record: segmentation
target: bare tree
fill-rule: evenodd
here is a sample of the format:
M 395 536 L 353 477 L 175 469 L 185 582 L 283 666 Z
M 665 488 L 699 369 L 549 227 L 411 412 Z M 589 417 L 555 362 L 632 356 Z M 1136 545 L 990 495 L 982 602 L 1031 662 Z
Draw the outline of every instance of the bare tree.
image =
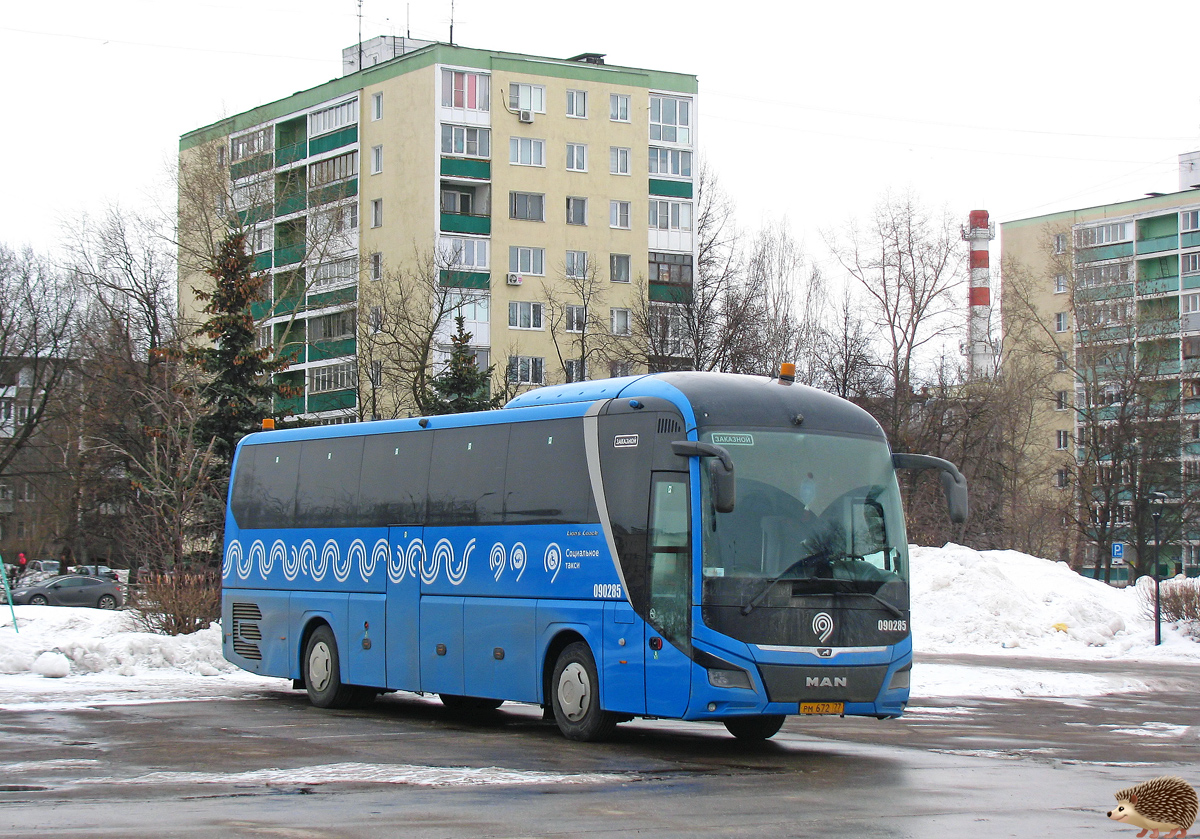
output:
M 827 244 L 845 270 L 859 285 L 869 302 L 872 321 L 880 331 L 886 350 L 883 361 L 888 383 L 886 409 L 879 418 L 894 441 L 902 434 L 905 415 L 913 393 L 914 367 L 925 350 L 957 325 L 947 316 L 955 304 L 954 293 L 964 282 L 964 261 L 959 232 L 948 211 L 935 215 L 920 205 L 914 195 L 887 195 L 879 202 L 867 227 L 852 221 L 841 236 L 827 235 Z
M 818 340 L 818 349 L 812 355 L 818 385 L 845 399 L 876 399 L 883 391 L 882 372 L 871 331 L 859 313 L 860 305 L 848 286 L 843 292 Z
M 545 314 L 545 324 L 555 349 L 563 382 L 569 382 L 607 376 L 607 371 L 597 376 L 597 369 L 610 361 L 621 361 L 631 352 L 624 334 L 614 334 L 607 304 L 608 282 L 601 279 L 595 260 L 587 259 L 584 265 L 564 265 L 555 281 L 542 283 Z

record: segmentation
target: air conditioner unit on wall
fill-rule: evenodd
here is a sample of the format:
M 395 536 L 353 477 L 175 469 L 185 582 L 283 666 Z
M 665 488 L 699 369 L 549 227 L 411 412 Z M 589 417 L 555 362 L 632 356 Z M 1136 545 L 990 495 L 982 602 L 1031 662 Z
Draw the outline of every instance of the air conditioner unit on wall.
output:
M 522 284 L 523 280 L 522 275 L 515 273 L 507 273 L 506 280 L 507 285 L 514 286 L 518 286 Z
M 520 110 L 518 113 L 519 121 L 523 123 L 533 123 L 534 119 L 532 110 Z

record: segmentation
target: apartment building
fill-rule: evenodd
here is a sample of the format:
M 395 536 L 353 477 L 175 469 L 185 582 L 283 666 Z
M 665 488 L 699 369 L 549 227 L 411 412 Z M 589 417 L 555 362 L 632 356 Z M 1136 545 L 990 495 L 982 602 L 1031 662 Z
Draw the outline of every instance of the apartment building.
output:
M 1023 311 L 1034 313 L 1052 367 L 1037 426 L 1043 438 L 1039 453 L 1027 467 L 1041 474 L 1048 497 L 1071 492 L 1080 505 L 1103 493 L 1106 483 L 1122 484 L 1108 524 L 1110 541 L 1130 543 L 1138 505 L 1153 504 L 1151 483 L 1131 476 L 1115 450 L 1106 454 L 1104 446 L 1126 400 L 1154 399 L 1146 414 L 1156 426 L 1169 426 L 1174 435 L 1165 468 L 1172 473 L 1169 505 L 1196 496 L 1200 485 L 1200 190 L 1190 180 L 1195 154 L 1180 156 L 1181 191 L 1006 222 L 1001 225 L 1003 278 L 1002 305 L 1006 341 L 1015 337 Z M 1187 524 L 1159 547 L 1164 572 L 1200 576 L 1200 531 Z M 1084 539 L 1073 548 L 1078 564 L 1088 570 L 1109 553 L 1110 547 Z M 1136 395 L 1127 393 L 1130 365 L 1153 386 Z M 1120 560 L 1114 563 L 1114 581 L 1123 582 L 1128 574 Z
M 259 270 L 272 274 L 267 294 L 255 309 L 261 345 L 271 345 L 292 362 L 280 379 L 303 393 L 279 408 L 314 422 L 339 422 L 406 412 L 405 394 L 387 389 L 389 354 L 375 351 L 390 336 L 388 300 L 414 295 L 396 284 L 434 270 L 455 307 L 438 325 L 434 364 L 447 353 L 455 314 L 463 314 L 479 364 L 496 366 L 493 384 L 506 390 L 635 372 L 636 362 L 598 356 L 584 364 L 565 348 L 588 330 L 631 336 L 635 312 L 689 301 L 696 254 L 693 157 L 697 134 L 697 79 L 692 75 L 609 65 L 595 52 L 561 60 L 384 36 L 343 51 L 344 76 L 182 136 L 181 172 L 192 171 L 205 156 L 228 168 L 229 217 L 245 227 Z M 181 311 L 185 318 L 200 318 L 192 291 L 204 278 L 180 268 Z M 577 291 L 591 282 L 586 301 Z

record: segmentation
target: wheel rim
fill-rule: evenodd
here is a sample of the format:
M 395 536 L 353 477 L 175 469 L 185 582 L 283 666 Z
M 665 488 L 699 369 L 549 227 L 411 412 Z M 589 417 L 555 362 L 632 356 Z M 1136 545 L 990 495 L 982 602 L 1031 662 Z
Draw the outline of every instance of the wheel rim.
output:
M 557 690 L 559 705 L 567 719 L 573 722 L 577 722 L 584 717 L 587 711 L 591 695 L 591 688 L 589 676 L 585 668 L 577 662 L 572 662 L 566 666 L 560 676 Z
M 115 600 L 111 595 L 107 595 L 100 598 L 99 603 L 99 608 L 104 609 L 114 609 L 116 604 Z
M 44 596 L 38 595 L 30 598 L 30 605 L 48 605 L 48 600 Z
M 308 663 L 308 676 L 309 684 L 315 691 L 320 692 L 328 687 L 332 671 L 330 650 L 324 642 L 317 642 L 310 651 Z

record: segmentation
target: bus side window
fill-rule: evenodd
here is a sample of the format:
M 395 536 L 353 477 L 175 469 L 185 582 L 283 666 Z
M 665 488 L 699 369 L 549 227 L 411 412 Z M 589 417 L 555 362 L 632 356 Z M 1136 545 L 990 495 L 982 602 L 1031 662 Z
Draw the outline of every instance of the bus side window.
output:
M 651 491 L 648 563 L 650 623 L 678 646 L 688 649 L 690 636 L 691 568 L 688 486 L 686 474 L 655 473 Z
M 251 527 L 271 529 L 289 528 L 294 526 L 301 443 L 297 442 L 267 444 L 258 446 L 254 466 L 254 481 L 252 490 L 259 494 L 259 513 Z
M 363 454 L 357 525 L 368 527 L 378 527 L 401 524 L 423 524 L 426 516 L 427 490 L 427 476 L 429 472 L 433 434 L 424 430 L 397 433 L 373 435 L 366 437 Z
M 301 477 L 297 491 L 296 527 L 344 527 L 356 524 L 359 490 L 359 475 L 362 463 L 363 437 L 347 437 L 310 440 L 304 441 L 301 447 L 299 473 Z
M 543 524 L 556 523 L 579 524 L 598 521 L 592 496 L 583 437 L 583 423 L 577 419 L 554 420 L 514 423 L 511 428 L 505 485 L 505 522 L 511 524 Z
M 505 472 L 508 449 L 509 425 L 502 424 L 440 429 L 434 432 L 432 466 L 430 470 L 428 524 L 436 526 L 499 524 L 503 519 Z

